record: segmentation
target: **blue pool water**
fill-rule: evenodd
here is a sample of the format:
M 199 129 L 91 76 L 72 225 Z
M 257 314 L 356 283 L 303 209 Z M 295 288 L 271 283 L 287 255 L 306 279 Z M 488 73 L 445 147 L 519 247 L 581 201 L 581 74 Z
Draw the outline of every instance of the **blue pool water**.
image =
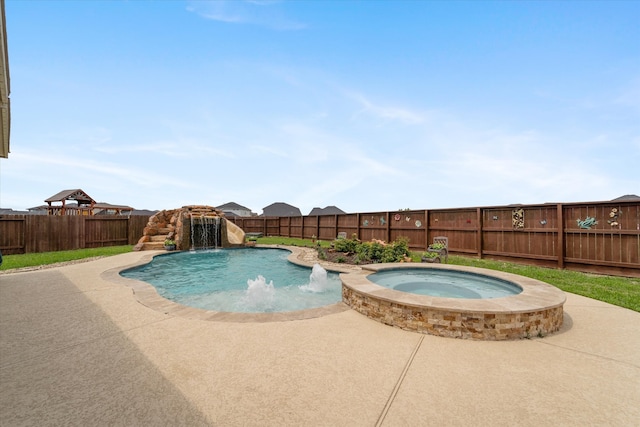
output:
M 121 275 L 128 278 L 144 281 L 153 285 L 161 296 L 178 303 L 189 306 L 208 310 L 232 312 L 275 312 L 292 311 L 320 307 L 341 301 L 341 283 L 337 273 L 327 272 L 318 265 L 312 269 L 293 264 L 287 260 L 290 251 L 277 249 L 243 248 L 244 249 L 222 249 L 173 253 L 156 257 L 148 264 L 123 271 Z
M 522 292 L 521 288 L 515 284 L 501 279 L 473 273 L 449 270 L 429 269 L 395 269 L 381 271 L 367 276 L 370 281 L 384 287 L 400 291 L 422 295 L 449 298 L 484 299 L 505 297 L 518 294 Z

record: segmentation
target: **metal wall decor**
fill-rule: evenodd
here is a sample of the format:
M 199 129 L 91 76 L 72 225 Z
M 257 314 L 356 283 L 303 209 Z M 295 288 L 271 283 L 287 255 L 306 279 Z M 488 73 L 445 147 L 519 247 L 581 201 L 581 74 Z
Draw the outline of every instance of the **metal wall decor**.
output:
M 518 209 L 514 209 L 512 212 L 512 220 L 513 228 L 516 229 L 523 229 L 525 225 L 524 218 L 524 211 L 523 207 Z
M 578 225 L 579 228 L 584 229 L 591 229 L 591 227 L 597 225 L 598 221 L 593 217 L 586 216 L 584 220 L 581 220 L 579 217 L 576 221 Z
M 619 226 L 618 218 L 619 212 L 617 208 L 612 208 L 610 213 L 609 214 L 610 219 L 606 221 L 610 224 L 611 227 L 615 227 Z

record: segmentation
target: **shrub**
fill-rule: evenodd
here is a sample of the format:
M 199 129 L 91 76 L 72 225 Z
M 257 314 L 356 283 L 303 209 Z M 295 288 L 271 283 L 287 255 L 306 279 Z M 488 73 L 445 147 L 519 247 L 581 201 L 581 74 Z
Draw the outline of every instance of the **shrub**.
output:
M 360 241 L 355 238 L 350 239 L 340 239 L 334 240 L 333 245 L 334 249 L 339 252 L 350 253 L 356 253 L 358 246 L 360 245 Z
M 391 244 L 387 244 L 382 241 L 376 240 L 369 242 L 361 242 L 356 239 L 342 239 L 334 241 L 334 247 L 336 251 L 340 252 L 357 254 L 355 260 L 357 264 L 369 262 L 375 263 L 388 262 L 397 262 L 404 261 L 405 258 L 410 255 L 407 238 L 401 237 Z

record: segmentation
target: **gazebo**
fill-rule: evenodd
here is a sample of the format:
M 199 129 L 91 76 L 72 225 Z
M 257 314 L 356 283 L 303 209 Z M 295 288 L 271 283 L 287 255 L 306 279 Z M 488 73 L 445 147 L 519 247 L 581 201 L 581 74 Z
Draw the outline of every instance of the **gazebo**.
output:
M 44 201 L 48 204 L 47 211 L 48 215 L 91 215 L 92 209 L 96 202 L 86 193 L 80 189 L 74 189 L 70 190 L 64 190 L 52 196 Z M 70 200 L 76 201 L 78 205 L 67 206 L 66 202 Z M 61 203 L 61 205 L 53 205 L 53 203 Z
M 74 189 L 70 190 L 64 190 L 45 200 L 47 204 L 46 208 L 48 215 L 94 215 L 98 214 L 115 215 L 131 214 L 134 209 L 132 207 L 120 205 L 114 205 L 106 203 L 98 203 L 85 192 L 80 189 Z M 75 201 L 75 204 L 67 204 L 68 201 Z M 54 205 L 54 203 L 60 203 L 60 205 Z

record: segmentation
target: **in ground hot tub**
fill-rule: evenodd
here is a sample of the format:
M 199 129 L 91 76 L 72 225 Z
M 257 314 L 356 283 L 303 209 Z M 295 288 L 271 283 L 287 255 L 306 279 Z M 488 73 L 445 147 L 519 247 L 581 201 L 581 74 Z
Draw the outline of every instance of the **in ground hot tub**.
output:
M 485 340 L 504 340 L 543 336 L 559 330 L 563 322 L 563 307 L 566 297 L 562 291 L 544 282 L 509 273 L 470 267 L 427 264 L 377 264 L 364 266 L 361 272 L 341 273 L 343 301 L 357 311 L 383 323 L 412 331 L 448 337 Z M 495 285 L 500 292 L 482 296 L 477 287 L 484 288 L 485 283 Z M 446 277 L 445 281 L 438 279 L 435 285 L 429 282 L 429 276 Z M 389 287 L 374 283 L 378 280 Z M 462 286 L 465 281 L 471 286 Z

